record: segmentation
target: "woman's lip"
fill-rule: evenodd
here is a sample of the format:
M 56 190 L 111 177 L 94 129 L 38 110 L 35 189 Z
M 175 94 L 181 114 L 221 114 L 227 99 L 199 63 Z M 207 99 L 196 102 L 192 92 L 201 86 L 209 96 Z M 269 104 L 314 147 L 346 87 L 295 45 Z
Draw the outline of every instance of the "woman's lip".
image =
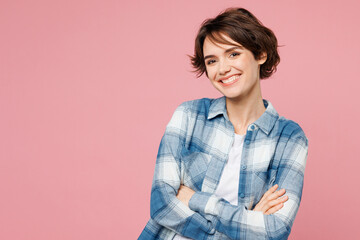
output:
M 234 76 L 239 76 L 242 74 L 232 74 L 234 75 L 230 75 L 230 76 L 219 79 L 218 81 L 226 80 Z
M 240 79 L 241 75 L 238 75 L 240 76 L 233 81 L 229 83 L 223 83 L 221 79 L 219 82 L 224 86 L 228 86 L 231 85 L 235 83 Z

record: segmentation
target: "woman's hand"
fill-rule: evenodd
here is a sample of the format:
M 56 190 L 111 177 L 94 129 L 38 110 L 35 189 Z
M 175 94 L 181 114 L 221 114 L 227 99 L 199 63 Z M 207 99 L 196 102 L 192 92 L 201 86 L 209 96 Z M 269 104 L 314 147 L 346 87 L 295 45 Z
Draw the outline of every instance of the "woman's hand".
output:
M 283 207 L 283 203 L 287 201 L 288 200 L 288 196 L 282 196 L 286 193 L 285 189 L 281 189 L 277 191 L 275 190 L 279 187 L 278 186 L 277 184 L 272 187 L 264 194 L 259 202 L 252 211 L 261 211 L 265 214 L 267 215 L 275 213 Z
M 278 187 L 277 183 L 267 191 L 262 197 L 258 204 L 254 207 L 253 211 L 260 211 L 267 215 L 275 213 L 283 207 L 283 203 L 287 201 L 288 200 L 288 196 L 282 196 L 286 193 L 285 189 L 283 189 L 276 191 Z M 189 201 L 195 192 L 195 191 L 188 187 L 181 184 L 176 197 L 188 207 Z
M 188 187 L 181 184 L 176 197 L 187 206 L 189 205 L 189 201 L 195 192 L 195 191 Z

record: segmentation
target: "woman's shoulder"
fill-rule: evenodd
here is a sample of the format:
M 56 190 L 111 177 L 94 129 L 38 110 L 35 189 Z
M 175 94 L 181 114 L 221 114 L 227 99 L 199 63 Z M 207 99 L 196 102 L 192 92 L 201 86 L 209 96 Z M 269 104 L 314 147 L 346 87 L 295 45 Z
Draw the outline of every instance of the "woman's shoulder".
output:
M 217 99 L 209 98 L 200 98 L 198 99 L 193 99 L 184 101 L 180 104 L 179 104 L 177 108 L 183 111 L 185 111 L 192 114 L 207 114 L 212 102 Z
M 176 108 L 174 112 L 169 125 L 172 125 L 173 123 L 177 123 L 178 125 L 183 127 L 191 122 L 193 122 L 200 118 L 203 119 L 207 119 L 199 115 L 204 115 L 206 116 L 210 105 L 213 99 L 207 98 L 202 98 L 200 99 L 187 100 L 180 103 Z
M 302 138 L 308 141 L 304 130 L 300 125 L 299 123 L 295 121 L 280 115 L 275 125 L 275 132 L 277 132 L 282 135 L 281 136 L 289 138 Z

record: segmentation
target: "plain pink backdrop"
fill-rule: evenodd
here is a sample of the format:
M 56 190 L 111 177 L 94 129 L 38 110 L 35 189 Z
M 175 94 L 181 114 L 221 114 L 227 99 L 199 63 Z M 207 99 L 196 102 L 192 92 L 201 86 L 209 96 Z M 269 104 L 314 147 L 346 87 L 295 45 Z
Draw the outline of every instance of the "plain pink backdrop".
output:
M 214 1 L 208 0 L 186 1 L 118 1 L 83 0 L 79 1 L 0 0 L 0 239 L 24 240 L 33 239 L 40 240 L 57 239 L 61 240 L 136 239 L 144 227 L 149 217 L 150 190 L 158 147 L 166 125 L 175 109 L 181 102 L 196 98 L 221 96 L 204 77 L 196 80 L 186 54 L 192 54 L 195 36 L 202 21 L 217 14 L 226 7 L 245 7 L 255 14 L 263 23 L 274 31 L 279 41 L 281 60 L 277 73 L 270 79 L 262 81 L 263 97 L 270 100 L 280 114 L 299 123 L 304 129 L 309 140 L 309 152 L 302 203 L 289 239 L 354 239 L 360 236 L 358 224 L 360 166 L 359 127 L 360 113 L 356 98 L 360 86 L 358 78 L 360 49 L 359 12 L 359 1 L 291 1 L 287 0 L 261 1 Z

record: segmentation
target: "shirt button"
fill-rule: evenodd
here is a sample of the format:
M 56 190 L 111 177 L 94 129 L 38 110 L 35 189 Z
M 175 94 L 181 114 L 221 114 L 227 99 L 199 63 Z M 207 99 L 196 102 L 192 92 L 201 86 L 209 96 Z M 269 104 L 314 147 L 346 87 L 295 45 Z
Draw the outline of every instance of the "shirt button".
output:
M 242 167 L 242 170 L 245 170 L 247 168 L 244 164 Z
M 250 141 L 248 140 L 246 141 L 245 141 L 248 146 L 250 143 Z
M 254 130 L 255 128 L 254 124 L 253 126 L 252 124 L 251 129 Z
M 241 198 L 244 198 L 245 196 L 244 192 L 243 194 L 242 192 L 240 195 Z

